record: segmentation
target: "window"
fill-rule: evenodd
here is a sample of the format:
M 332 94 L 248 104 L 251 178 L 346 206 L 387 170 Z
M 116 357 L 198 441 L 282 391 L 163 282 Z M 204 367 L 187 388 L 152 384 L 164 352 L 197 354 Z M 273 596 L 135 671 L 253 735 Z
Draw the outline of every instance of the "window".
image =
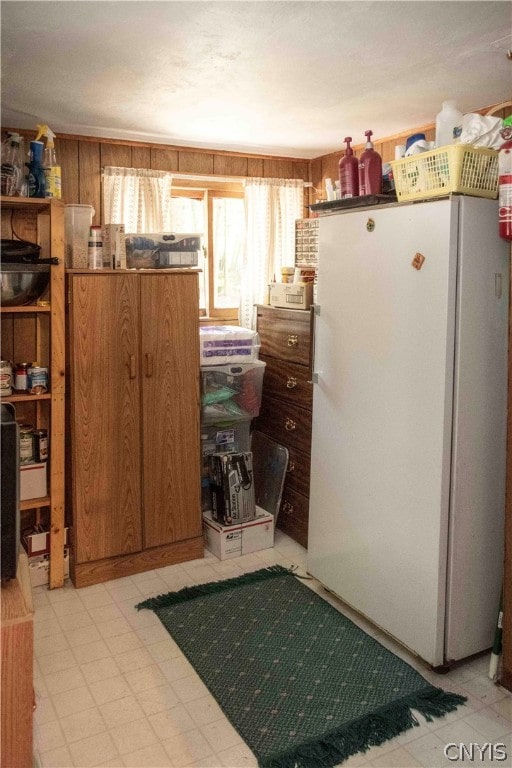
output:
M 182 187 L 183 180 L 178 179 L 173 182 L 171 205 L 171 227 L 173 231 L 204 233 L 203 242 L 204 261 L 200 266 L 203 270 L 200 280 L 200 310 L 202 315 L 220 319 L 237 319 L 240 300 L 241 272 L 245 242 L 245 212 L 242 185 L 236 185 L 240 189 L 233 189 L 233 184 L 217 182 L 214 189 Z

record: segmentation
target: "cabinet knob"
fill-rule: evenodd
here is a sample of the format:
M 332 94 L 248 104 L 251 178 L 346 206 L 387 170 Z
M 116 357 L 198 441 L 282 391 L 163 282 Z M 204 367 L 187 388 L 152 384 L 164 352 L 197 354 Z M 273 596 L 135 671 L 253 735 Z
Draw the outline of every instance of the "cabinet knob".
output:
M 288 389 L 292 389 L 296 387 L 297 385 L 297 381 L 296 377 L 290 376 L 288 376 L 286 386 Z
M 130 372 L 130 379 L 135 379 L 136 377 L 136 362 L 135 355 L 130 355 L 130 360 L 129 364 Z
M 294 347 L 298 345 L 298 336 L 295 334 L 291 334 L 288 336 L 287 345 L 290 347 Z
M 282 506 L 282 510 L 284 514 L 289 515 L 293 514 L 294 509 L 293 505 L 289 502 L 285 501 Z
M 285 429 L 288 431 L 292 431 L 296 429 L 296 422 L 292 420 L 292 419 L 288 417 L 285 422 Z
M 292 459 L 291 461 L 289 461 L 287 468 L 287 472 L 290 473 L 295 471 L 296 467 L 295 463 Z
M 150 352 L 145 354 L 146 368 L 146 377 L 149 377 L 148 378 L 153 376 L 153 356 Z

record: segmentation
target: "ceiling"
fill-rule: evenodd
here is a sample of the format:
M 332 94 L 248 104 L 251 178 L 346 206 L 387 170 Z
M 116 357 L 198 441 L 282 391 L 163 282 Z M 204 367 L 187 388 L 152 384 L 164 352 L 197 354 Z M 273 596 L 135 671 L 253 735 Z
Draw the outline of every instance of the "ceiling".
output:
M 505 53 L 512 47 L 511 2 L 442 1 L 438 2 L 294 1 L 224 2 L 166 1 L 69 2 L 2 0 L 2 125 L 29 129 L 44 121 L 56 132 L 293 157 L 313 158 L 339 149 L 345 136 L 352 136 L 356 144 L 364 141 L 364 131 L 371 128 L 377 139 L 433 122 L 444 98 L 454 98 L 463 113 L 511 98 L 512 66 Z

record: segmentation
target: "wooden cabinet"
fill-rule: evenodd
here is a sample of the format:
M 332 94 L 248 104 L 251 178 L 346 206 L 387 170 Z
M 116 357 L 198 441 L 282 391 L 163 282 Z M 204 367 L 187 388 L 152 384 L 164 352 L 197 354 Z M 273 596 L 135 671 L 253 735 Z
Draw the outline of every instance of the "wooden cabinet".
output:
M 32 729 L 34 700 L 33 677 L 33 610 L 27 557 L 23 552 L 20 556 L 16 578 L 2 584 L 1 591 L 1 765 L 7 768 L 31 768 L 33 764 L 32 745 L 33 736 Z
M 58 257 L 59 264 L 51 266 L 49 287 L 39 301 L 26 306 L 1 307 L 1 324 L 2 358 L 14 362 L 38 362 L 49 369 L 49 391 L 40 395 L 14 394 L 3 399 L 15 405 L 17 422 L 30 424 L 36 428 L 47 428 L 49 438 L 49 461 L 47 467 L 47 496 L 21 502 L 21 528 L 38 523 L 50 529 L 50 559 L 49 588 L 62 586 L 64 579 L 64 417 L 65 379 L 64 300 L 64 206 L 61 200 L 1 197 L 2 238 L 13 239 L 21 238 L 41 245 L 41 258 Z
M 92 272 L 68 271 L 70 390 L 70 503 L 73 513 L 71 575 L 77 587 L 124 575 L 203 556 L 200 504 L 198 273 L 184 270 L 136 273 L 117 270 Z
M 257 329 L 261 340 L 260 358 L 266 362 L 262 403 L 259 417 L 253 422 L 255 428 L 289 449 L 289 463 L 277 525 L 301 545 L 307 547 L 309 496 L 310 461 L 312 417 L 311 349 L 311 316 L 309 311 L 281 309 L 257 305 Z

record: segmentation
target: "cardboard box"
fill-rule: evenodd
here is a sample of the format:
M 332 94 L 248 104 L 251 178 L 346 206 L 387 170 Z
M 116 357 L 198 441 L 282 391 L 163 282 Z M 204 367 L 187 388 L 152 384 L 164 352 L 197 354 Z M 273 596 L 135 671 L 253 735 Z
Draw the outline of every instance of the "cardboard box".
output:
M 22 534 L 22 544 L 29 557 L 38 556 L 49 554 L 50 550 L 50 535 L 49 531 L 33 531 L 24 531 Z M 66 526 L 64 533 L 64 546 L 68 545 L 68 529 Z
M 241 523 L 254 519 L 256 513 L 254 484 L 252 460 L 252 452 L 240 453 L 213 454 L 209 457 L 210 485 L 212 496 L 212 518 L 218 522 L 227 525 Z
M 274 520 L 273 515 L 256 506 L 256 516 L 254 520 L 241 524 L 225 526 L 212 519 L 211 513 L 207 512 L 203 514 L 203 530 L 206 548 L 221 560 L 229 559 L 273 547 L 274 543 Z
M 260 344 L 259 337 L 256 331 L 238 326 L 201 326 L 200 331 L 200 366 L 209 366 L 238 363 L 251 363 L 258 359 Z
M 33 587 L 49 584 L 49 569 L 50 559 L 48 555 L 43 556 L 33 557 L 29 558 L 29 570 L 31 585 Z M 64 555 L 64 577 L 69 579 L 69 549 L 66 549 Z
M 102 226 L 103 242 L 103 253 L 104 267 L 119 269 L 127 269 L 125 238 L 125 228 L 124 224 L 108 224 Z
M 308 310 L 313 301 L 313 283 L 270 283 L 269 302 L 270 306 L 291 309 L 297 309 Z
M 28 500 L 36 498 L 41 498 L 47 496 L 47 462 L 41 463 L 33 463 L 20 466 L 20 501 Z

